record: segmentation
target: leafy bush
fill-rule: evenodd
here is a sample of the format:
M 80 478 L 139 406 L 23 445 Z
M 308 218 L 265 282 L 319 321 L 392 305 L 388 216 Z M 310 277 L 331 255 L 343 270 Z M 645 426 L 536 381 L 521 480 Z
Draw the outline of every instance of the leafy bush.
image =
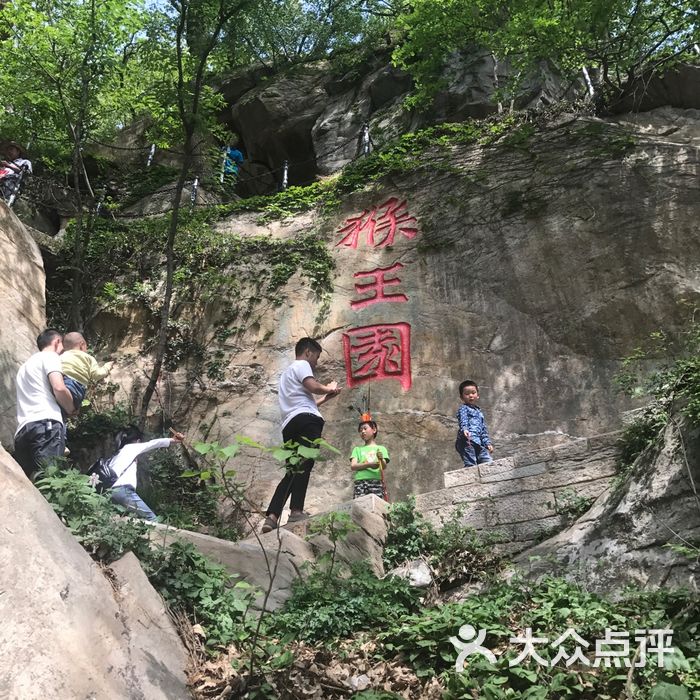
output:
M 410 496 L 406 501 L 396 502 L 390 506 L 388 517 L 389 526 L 383 555 L 385 568 L 390 569 L 395 567 L 408 560 L 417 558 L 428 551 L 430 544 L 435 539 L 435 531 L 431 523 L 424 518 L 416 509 L 414 496 Z
M 314 571 L 306 580 L 295 583 L 292 595 L 280 613 L 275 613 L 271 620 L 271 632 L 313 642 L 346 637 L 360 630 L 378 630 L 386 627 L 397 615 L 415 610 L 417 606 L 417 594 L 404 579 L 390 576 L 379 580 L 362 562 L 352 566 L 349 578 L 329 579 L 325 570 Z
M 438 587 L 443 590 L 481 578 L 497 567 L 498 557 L 493 554 L 493 545 L 501 539 L 498 533 L 478 533 L 472 528 L 462 524 L 463 510 L 456 509 L 438 530 L 415 509 L 415 498 L 409 497 L 408 501 L 392 504 L 389 511 L 389 528 L 384 553 L 385 568 L 392 568 L 408 560 L 423 557 L 428 561 Z
M 178 541 L 173 543 L 164 553 L 161 562 L 150 574 L 151 581 L 160 591 L 167 603 L 174 609 L 184 611 L 193 622 L 201 625 L 206 635 L 206 643 L 209 648 L 247 640 L 252 630 L 249 612 L 253 598 L 251 586 L 246 582 L 238 581 L 222 567 L 209 561 L 190 544 Z
M 533 637 L 546 637 L 550 644 L 536 644 L 536 652 L 550 662 L 558 649 L 550 643 L 570 628 L 592 645 L 586 652 L 589 661 L 595 652 L 593 641 L 604 638 L 606 629 L 630 632 L 630 659 L 635 652 L 634 631 L 638 629 L 672 629 L 675 652 L 662 670 L 648 658 L 646 667 L 635 669 L 631 676 L 635 698 L 659 697 L 654 684 L 666 683 L 674 694 L 685 688 L 695 690 L 700 687 L 700 665 L 697 633 L 700 619 L 700 602 L 683 591 L 628 592 L 621 601 L 611 602 L 589 593 L 562 579 L 546 578 L 532 586 L 518 579 L 493 586 L 487 591 L 463 601 L 425 610 L 398 620 L 388 631 L 379 635 L 379 654 L 386 659 L 399 658 L 411 665 L 419 676 L 439 675 L 447 691 L 445 697 L 468 700 L 474 697 L 498 699 L 517 698 L 580 698 L 588 700 L 621 697 L 628 682 L 628 668 L 577 665 L 569 669 L 561 660 L 554 666 L 544 666 L 531 661 L 510 667 L 509 662 L 522 652 L 524 646 L 509 642 L 511 637 L 521 636 L 530 627 Z M 450 640 L 464 624 L 487 631 L 482 646 L 496 653 L 495 664 L 478 654 L 470 655 L 462 672 L 454 671 L 458 652 Z M 565 646 L 571 654 L 576 643 Z
M 654 402 L 644 410 L 643 414 L 633 422 L 626 426 L 618 442 L 617 468 L 623 478 L 628 473 L 635 461 L 647 447 L 660 442 L 661 434 L 668 421 L 668 411 L 662 402 Z
M 625 428 L 619 443 L 618 467 L 622 478 L 628 473 L 635 460 L 647 447 L 660 440 L 661 432 L 668 423 L 671 406 L 675 400 L 679 402 L 680 410 L 695 425 L 700 425 L 700 323 L 694 320 L 694 317 L 678 338 L 671 339 L 664 332 L 651 333 L 649 348 L 637 348 L 622 361 L 621 368 L 615 380 L 620 390 L 633 397 L 649 397 L 651 401 L 639 418 Z M 669 358 L 662 361 L 656 360 L 657 369 L 650 372 L 648 366 L 657 357 Z
M 71 447 L 78 444 L 81 449 L 88 449 L 98 446 L 103 446 L 106 440 L 110 442 L 118 430 L 133 421 L 134 417 L 130 406 L 123 404 L 118 404 L 111 408 L 98 411 L 91 405 L 82 408 L 80 412 L 75 418 L 71 418 L 68 427 L 68 435 Z M 110 449 L 114 446 L 109 444 Z
M 193 624 L 200 623 L 206 635 L 206 643 L 209 648 L 247 639 L 251 622 L 247 615 L 252 599 L 250 585 L 244 582 L 238 582 L 221 567 L 210 562 L 188 543 L 176 542 L 165 549 L 154 546 L 150 543 L 147 535 L 149 527 L 144 521 L 133 518 L 119 518 L 125 511 L 111 502 L 108 496 L 98 494 L 90 484 L 88 477 L 74 470 L 61 471 L 51 467 L 36 484 L 64 523 L 93 558 L 109 564 L 130 550 L 136 555 L 152 583 L 170 605 L 188 615 Z
M 179 528 L 202 531 L 215 536 L 234 541 L 240 539 L 240 532 L 223 521 L 219 509 L 218 499 L 221 491 L 216 485 L 190 478 L 183 478 L 182 474 L 187 472 L 189 465 L 183 455 L 179 451 L 162 450 L 153 453 L 145 467 L 139 471 L 140 492 L 145 501 L 149 503 L 162 521 Z
M 108 496 L 97 493 L 90 483 L 88 477 L 72 469 L 63 471 L 53 467 L 46 470 L 43 477 L 35 483 L 62 521 L 91 556 L 106 563 L 116 560 L 128 551 L 133 551 L 142 562 L 147 562 L 152 554 L 145 535 L 147 527 L 143 521 L 129 518 L 123 519 L 116 517 L 124 513 L 124 509 L 112 503 Z

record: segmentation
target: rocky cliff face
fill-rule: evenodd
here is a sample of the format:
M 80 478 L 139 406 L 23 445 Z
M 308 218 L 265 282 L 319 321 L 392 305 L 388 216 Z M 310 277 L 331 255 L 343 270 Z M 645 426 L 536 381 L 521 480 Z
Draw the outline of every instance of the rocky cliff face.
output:
M 239 432 L 273 445 L 281 439 L 276 394 L 277 375 L 292 359 L 292 344 L 302 335 L 317 334 L 326 349 L 318 375 L 345 383 L 345 392 L 325 409 L 327 439 L 344 454 L 317 467 L 309 497 L 311 510 L 349 498 L 348 452 L 357 441 L 355 409 L 367 392 L 380 426 L 379 438 L 393 456 L 387 475 L 392 498 L 441 488 L 443 472 L 460 466 L 454 444 L 458 382 L 468 377 L 476 380 L 499 458 L 523 447 L 537 448 L 613 430 L 630 404 L 616 393 L 612 382 L 620 359 L 658 328 L 673 333 L 685 320 L 700 291 L 698 221 L 698 139 L 700 124 L 694 111 L 666 111 L 612 121 L 563 117 L 545 126 L 528 125 L 487 146 L 453 144 L 447 149 L 427 150 L 418 170 L 390 177 L 348 197 L 339 212 L 331 215 L 307 214 L 275 224 L 263 224 L 252 214 L 235 217 L 219 225 L 222 233 L 290 239 L 310 231 L 326 242 L 336 264 L 331 299 L 321 299 L 298 274 L 273 300 L 260 299 L 245 333 L 221 334 L 221 325 L 232 308 L 245 315 L 245 290 L 227 301 L 182 305 L 179 317 L 195 324 L 211 358 L 217 352 L 224 379 L 193 378 L 184 369 L 163 376 L 158 395 L 164 408 L 195 437 L 229 441 Z M 97 319 L 95 330 L 114 339 L 112 348 L 123 357 L 119 382 L 127 394 L 140 392 L 142 327 L 128 315 L 111 312 Z M 259 455 L 239 459 L 238 468 L 262 502 L 267 499 L 281 472 L 271 459 Z
M 284 162 L 288 160 L 290 184 L 308 183 L 315 176 L 333 173 L 351 161 L 359 151 L 363 124 L 368 125 L 374 148 L 402 133 L 435 123 L 485 117 L 499 111 L 497 91 L 510 71 L 507 65 L 494 63 L 493 55 L 484 51 L 461 52 L 454 55 L 445 69 L 445 85 L 429 108 L 420 112 L 412 112 L 402 107 L 412 88 L 412 80 L 408 74 L 391 66 L 389 49 L 367 58 L 363 64 L 341 72 L 324 62 L 294 68 L 274 77 L 261 68 L 247 69 L 223 81 L 220 90 L 230 107 L 221 114 L 221 119 L 229 129 L 239 135 L 248 161 L 243 175 L 259 179 L 262 173 L 256 168 L 262 164 L 279 175 Z M 545 68 L 533 72 L 514 98 L 516 108 L 531 108 L 550 104 L 565 96 L 570 86 L 563 85 Z
M 5 204 L 0 201 L 0 276 L 2 280 L 0 296 L 0 379 L 0 444 L 11 447 L 16 426 L 15 377 L 18 367 L 37 349 L 35 339 L 45 326 L 44 269 L 39 248 L 24 227 Z
M 11 699 L 48 697 L 57 698 L 188 698 L 185 671 L 187 656 L 160 596 L 153 590 L 132 553 L 115 563 L 110 581 L 59 520 L 48 503 L 4 450 L 0 447 L 0 511 L 3 523 L 3 545 L 0 549 L 0 587 L 3 605 L 3 652 L 0 661 L 0 697 Z
M 334 173 L 357 155 L 364 123 L 368 125 L 374 147 L 380 146 L 401 133 L 437 123 L 486 117 L 512 105 L 499 105 L 496 91 L 505 84 L 509 71 L 508 64 L 494 63 L 493 55 L 482 51 L 460 52 L 452 56 L 444 70 L 444 86 L 424 111 L 409 111 L 403 105 L 413 86 L 410 76 L 392 66 L 388 52 L 378 52 L 362 65 L 335 74 L 325 62 L 294 69 L 279 75 L 273 75 L 261 68 L 248 69 L 223 81 L 220 90 L 230 106 L 221 113 L 221 121 L 238 136 L 247 159 L 243 179 L 252 178 L 246 187 L 258 194 L 263 186 L 272 192 L 279 183 L 284 161 L 288 161 L 290 184 L 306 184 L 316 176 Z M 661 75 L 646 75 L 627 85 L 612 108 L 615 113 L 644 112 L 666 106 L 682 109 L 699 109 L 700 66 L 680 65 Z M 584 98 L 586 86 L 565 84 L 545 66 L 539 66 L 514 95 L 512 104 L 517 109 L 538 109 L 566 99 Z
M 697 492 L 697 485 L 700 478 L 700 431 L 674 412 L 661 440 L 647 449 L 639 458 L 627 479 L 614 484 L 600 495 L 593 507 L 570 527 L 552 538 L 526 551 L 515 561 L 533 577 L 546 572 L 567 575 L 591 589 L 613 596 L 628 584 L 643 588 L 684 587 L 697 592 L 699 567 L 696 556 L 679 552 L 677 548 L 697 541 L 700 530 L 700 499 Z M 677 545 L 676 550 L 667 544 Z

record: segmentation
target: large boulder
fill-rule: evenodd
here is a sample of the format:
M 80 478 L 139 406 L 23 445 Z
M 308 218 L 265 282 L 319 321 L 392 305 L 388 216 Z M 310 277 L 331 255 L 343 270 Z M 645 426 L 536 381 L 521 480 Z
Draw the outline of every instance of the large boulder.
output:
M 678 64 L 664 71 L 657 70 L 644 72 L 625 85 L 620 94 L 609 107 L 613 113 L 644 112 L 666 106 L 684 109 L 700 110 L 700 65 L 684 64 Z
M 304 67 L 299 67 L 247 92 L 232 106 L 230 126 L 241 138 L 247 161 L 260 162 L 279 175 L 277 182 L 281 181 L 281 170 L 285 160 L 294 164 L 289 173 L 289 184 L 298 184 L 307 182 L 315 176 L 316 170 L 314 149 L 311 135 L 314 124 L 326 105 L 328 97 L 323 87 L 328 67 L 325 62 Z
M 9 700 L 29 700 L 43 698 L 129 698 L 144 700 L 188 698 L 185 675 L 187 656 L 164 606 L 133 558 L 116 565 L 117 591 L 60 521 L 48 503 L 4 450 L 0 447 L 0 514 L 3 532 L 0 554 L 0 592 L 3 614 L 3 638 L 7 640 L 0 657 L 0 696 Z
M 22 224 L 4 202 L 0 201 L 0 324 L 2 340 L 0 347 L 0 444 L 12 446 L 16 422 L 15 378 L 18 367 L 36 351 L 36 338 L 45 326 L 45 285 L 44 268 L 39 248 Z
M 385 502 L 371 495 L 334 507 L 332 511 L 349 513 L 352 530 L 334 546 L 326 534 L 312 534 L 310 530 L 314 518 L 287 525 L 261 535 L 253 534 L 236 543 L 199 533 L 153 523 L 151 535 L 152 541 L 164 546 L 174 541 L 191 543 L 201 554 L 225 567 L 230 574 L 254 587 L 257 594 L 254 603 L 255 608 L 273 611 L 281 607 L 292 593 L 294 583 L 306 574 L 320 556 L 334 550 L 337 561 L 347 564 L 362 562 L 378 577 L 384 574 L 382 556 L 387 534 Z

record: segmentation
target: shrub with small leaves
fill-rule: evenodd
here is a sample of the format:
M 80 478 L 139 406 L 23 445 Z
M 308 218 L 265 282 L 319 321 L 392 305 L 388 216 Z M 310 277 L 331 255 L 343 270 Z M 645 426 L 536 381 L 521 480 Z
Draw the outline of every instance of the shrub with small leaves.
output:
M 249 583 L 238 581 L 221 566 L 210 562 L 189 543 L 177 541 L 164 551 L 160 564 L 150 574 L 151 581 L 160 591 L 167 603 L 174 609 L 182 610 L 195 622 L 201 625 L 206 635 L 206 644 L 210 649 L 236 642 L 245 642 L 250 636 L 254 627 L 249 612 L 253 599 L 253 590 Z
M 40 490 L 62 521 L 91 556 L 100 561 L 108 563 L 117 559 L 127 552 L 132 550 L 142 562 L 147 562 L 151 556 L 151 548 L 145 535 L 147 527 L 143 521 L 135 519 L 117 517 L 125 513 L 124 509 L 112 503 L 108 495 L 98 494 L 90 483 L 88 477 L 73 469 L 61 470 L 51 466 L 36 483 L 36 487 Z
M 304 581 L 300 580 L 295 583 L 292 595 L 281 611 L 273 616 L 271 622 L 273 633 L 312 642 L 347 637 L 360 630 L 376 630 L 384 628 L 398 615 L 416 610 L 418 603 L 418 593 L 403 579 L 391 575 L 379 580 L 369 569 L 365 563 L 357 563 L 352 566 L 348 577 L 336 577 L 330 580 L 325 569 L 315 571 Z

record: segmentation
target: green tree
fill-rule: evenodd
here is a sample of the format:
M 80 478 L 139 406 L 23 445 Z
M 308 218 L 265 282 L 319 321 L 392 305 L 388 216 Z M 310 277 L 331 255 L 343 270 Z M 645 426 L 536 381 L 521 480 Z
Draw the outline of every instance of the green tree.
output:
M 165 357 L 173 292 L 175 246 L 183 191 L 190 176 L 196 153 L 200 146 L 198 135 L 214 128 L 216 109 L 220 104 L 207 82 L 209 68 L 216 64 L 216 51 L 220 49 L 220 37 L 225 28 L 237 19 L 252 0 L 170 0 L 170 7 L 160 13 L 163 25 L 172 31 L 173 43 L 158 45 L 165 71 L 173 70 L 176 77 L 172 96 L 166 84 L 160 94 L 164 118 L 162 123 L 171 127 L 171 137 L 182 145 L 181 167 L 175 188 L 165 248 L 166 258 L 166 278 L 154 364 L 141 404 L 140 423 L 145 423 L 148 407 L 155 391 Z M 174 113 L 168 109 L 169 104 L 174 104 Z
M 414 104 L 425 104 L 440 86 L 438 79 L 445 61 L 454 51 L 477 47 L 489 49 L 499 61 L 508 61 L 512 69 L 512 82 L 516 83 L 542 61 L 547 61 L 563 76 L 570 79 L 580 77 L 582 68 L 595 69 L 599 86 L 605 94 L 617 93 L 644 71 L 661 69 L 675 60 L 693 55 L 699 32 L 697 0 L 582 0 L 575 2 L 560 0 L 515 0 L 505 3 L 494 0 L 414 0 L 409 11 L 398 19 L 405 36 L 394 54 L 395 62 L 413 73 L 417 86 Z
M 54 159 L 47 159 L 50 166 L 70 173 L 76 214 L 76 228 L 73 240 L 72 271 L 71 326 L 82 329 L 83 261 L 91 230 L 91 222 L 84 212 L 87 201 L 95 199 L 95 192 L 83 158 L 84 148 L 91 139 L 113 131 L 125 110 L 115 110 L 115 105 L 129 104 L 124 79 L 131 47 L 136 43 L 142 15 L 138 7 L 122 0 L 37 0 L 16 0 L 3 6 L 0 15 L 0 100 L 3 113 L 3 124 L 8 133 L 21 140 L 36 139 Z M 61 167 L 63 158 L 71 166 Z
M 333 53 L 346 50 L 364 43 L 375 41 L 386 29 L 396 13 L 390 0 L 261 0 L 250 5 L 235 25 L 228 27 L 225 38 L 229 53 L 234 63 L 254 61 L 275 69 L 288 65 L 327 57 Z

